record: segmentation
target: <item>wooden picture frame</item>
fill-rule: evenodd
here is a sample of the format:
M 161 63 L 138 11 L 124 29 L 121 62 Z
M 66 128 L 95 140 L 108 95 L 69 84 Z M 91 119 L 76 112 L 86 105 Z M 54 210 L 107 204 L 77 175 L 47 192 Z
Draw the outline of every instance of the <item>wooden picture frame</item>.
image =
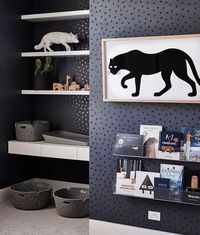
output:
M 141 102 L 164 103 L 200 103 L 200 34 L 192 34 L 188 35 L 162 36 L 123 38 L 102 39 L 102 66 L 103 88 L 103 101 L 116 102 Z

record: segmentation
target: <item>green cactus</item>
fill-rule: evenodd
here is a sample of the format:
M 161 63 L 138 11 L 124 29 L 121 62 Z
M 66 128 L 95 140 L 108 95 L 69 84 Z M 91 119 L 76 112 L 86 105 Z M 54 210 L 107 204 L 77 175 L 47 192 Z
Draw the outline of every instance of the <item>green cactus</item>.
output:
M 42 63 L 40 59 L 36 59 L 35 64 L 36 68 L 35 71 L 35 75 L 43 75 L 52 71 L 53 70 L 52 59 L 51 57 L 46 57 L 46 61 L 43 67 L 43 70 L 42 67 Z
M 51 64 L 52 62 L 52 57 L 46 57 L 46 63 Z
M 40 59 L 36 59 L 35 64 L 36 68 L 35 71 L 35 75 L 39 75 L 39 71 L 41 70 L 42 64 Z
M 53 65 L 51 64 L 52 62 L 52 58 L 50 57 L 46 57 L 46 61 L 44 67 L 45 68 L 41 71 L 41 75 L 46 74 L 44 73 L 48 73 L 53 69 Z

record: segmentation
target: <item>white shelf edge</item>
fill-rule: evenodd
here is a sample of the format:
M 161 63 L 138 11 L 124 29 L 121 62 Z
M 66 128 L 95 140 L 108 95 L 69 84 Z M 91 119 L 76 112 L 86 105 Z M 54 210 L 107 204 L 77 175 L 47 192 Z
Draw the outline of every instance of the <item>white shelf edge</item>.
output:
M 23 52 L 21 53 L 21 57 L 45 57 L 49 56 L 54 57 L 68 57 L 85 56 L 89 56 L 90 53 L 89 50 L 76 50 L 72 51 L 62 51 L 46 52 Z
M 23 95 L 71 95 L 75 96 L 73 95 L 78 95 L 89 96 L 89 91 L 62 91 L 46 90 L 22 90 L 21 93 Z
M 71 145 L 55 144 L 47 143 L 44 141 L 30 142 L 26 142 L 14 140 L 10 140 L 12 141 L 8 141 L 8 152 L 9 154 L 20 155 L 32 156 L 36 157 L 53 158 L 71 160 L 85 161 L 89 161 L 89 146 L 81 146 Z
M 57 12 L 45 13 L 35 14 L 21 15 L 21 20 L 24 20 L 32 22 L 43 22 L 54 21 L 65 20 L 80 19 L 84 19 L 89 18 L 90 10 L 79 10 L 75 11 L 71 11 Z

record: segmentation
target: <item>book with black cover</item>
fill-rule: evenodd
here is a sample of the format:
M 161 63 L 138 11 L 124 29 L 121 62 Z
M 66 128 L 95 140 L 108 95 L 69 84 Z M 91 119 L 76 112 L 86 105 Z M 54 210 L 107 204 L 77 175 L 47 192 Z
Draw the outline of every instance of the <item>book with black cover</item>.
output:
M 143 135 L 131 134 L 118 133 L 116 137 L 116 139 L 113 152 L 114 155 L 127 156 L 143 156 L 143 143 L 144 137 Z
M 169 199 L 169 191 L 170 183 L 170 179 L 166 178 L 159 178 L 155 177 L 154 180 L 154 198 L 161 199 Z

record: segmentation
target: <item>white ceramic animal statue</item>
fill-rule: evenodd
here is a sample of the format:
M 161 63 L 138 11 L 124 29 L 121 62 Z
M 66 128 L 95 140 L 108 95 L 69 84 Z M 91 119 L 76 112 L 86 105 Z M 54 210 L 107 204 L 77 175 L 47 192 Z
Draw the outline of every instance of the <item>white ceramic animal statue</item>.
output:
M 53 44 L 61 44 L 66 47 L 66 51 L 70 51 L 71 49 L 68 43 L 79 43 L 78 36 L 73 34 L 74 33 L 56 32 L 52 32 L 50 33 L 46 33 L 48 34 L 44 35 L 40 43 L 34 47 L 36 49 L 34 50 L 39 50 L 43 48 L 44 48 L 45 53 L 48 49 L 48 51 L 53 52 L 53 50 L 49 47 Z

